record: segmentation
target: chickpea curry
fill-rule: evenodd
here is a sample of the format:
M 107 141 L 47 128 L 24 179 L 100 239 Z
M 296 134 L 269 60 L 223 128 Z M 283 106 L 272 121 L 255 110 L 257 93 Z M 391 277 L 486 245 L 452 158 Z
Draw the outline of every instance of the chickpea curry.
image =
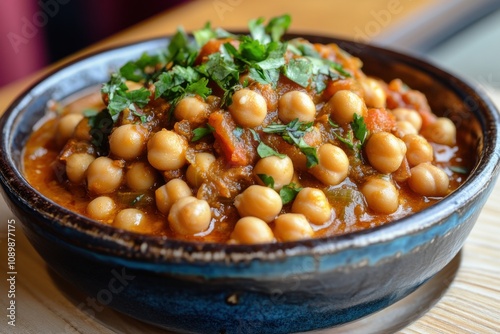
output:
M 362 72 L 362 61 L 334 45 L 316 44 L 300 38 L 284 41 L 282 37 L 290 23 L 290 17 L 285 15 L 266 22 L 260 19 L 250 21 L 250 35 L 237 35 L 207 26 L 193 33 L 192 39 L 181 29 L 172 37 L 166 49 L 124 64 L 99 91 L 66 103 L 55 103 L 49 107 L 47 116 L 28 141 L 24 157 L 24 172 L 29 182 L 50 199 L 76 212 L 108 225 L 140 233 L 194 241 L 245 244 L 291 241 L 344 234 L 381 225 L 424 209 L 455 190 L 466 178 L 471 166 L 470 149 L 462 142 L 451 119 L 435 116 L 422 93 L 410 88 L 398 78 L 385 82 Z

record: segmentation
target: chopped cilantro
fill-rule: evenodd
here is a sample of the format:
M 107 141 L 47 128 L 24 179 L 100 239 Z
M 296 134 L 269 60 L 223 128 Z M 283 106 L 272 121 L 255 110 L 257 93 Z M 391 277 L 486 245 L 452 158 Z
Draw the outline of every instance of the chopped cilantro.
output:
M 175 35 L 171 39 L 167 49 L 166 64 L 171 62 L 175 65 L 188 66 L 192 66 L 198 54 L 198 48 L 190 40 L 183 28 L 179 27 Z
M 282 188 L 279 192 L 283 204 L 287 204 L 294 200 L 297 195 L 303 188 L 300 187 L 293 182 L 289 184 L 282 187 Z
M 165 61 L 163 54 L 154 55 L 150 55 L 147 53 L 143 53 L 139 59 L 135 61 L 130 61 L 128 62 L 120 68 L 119 72 L 121 76 L 130 81 L 139 82 L 143 80 L 148 81 L 151 77 L 153 73 L 148 71 L 149 69 L 153 69 L 159 64 L 163 64 Z
M 266 174 L 257 174 L 257 176 L 261 179 L 265 186 L 270 188 L 274 189 L 274 186 L 275 182 L 273 177 Z
M 232 94 L 237 90 L 241 88 L 239 81 L 239 77 L 240 71 L 229 54 L 225 52 L 220 52 L 214 53 L 208 56 L 208 61 L 198 66 L 197 71 L 215 82 L 224 92 L 222 102 L 222 106 L 231 104 L 232 99 Z M 221 50 L 225 50 L 225 48 L 221 48 Z
M 294 145 L 300 149 L 302 153 L 304 153 L 307 159 L 306 167 L 310 168 L 313 167 L 319 163 L 316 148 L 310 146 L 305 142 L 303 138 L 305 134 L 313 129 L 313 122 L 301 122 L 297 119 L 296 119 L 285 125 L 283 124 L 272 124 L 267 127 L 263 128 L 264 133 L 275 133 L 281 135 L 284 140 L 290 144 Z
M 261 158 L 263 158 L 271 156 L 276 156 L 282 159 L 286 157 L 286 154 L 281 154 L 269 146 L 262 142 L 260 142 L 257 148 L 257 152 Z
M 264 44 L 271 42 L 276 42 L 280 41 L 282 37 L 286 32 L 291 22 L 291 17 L 286 14 L 281 16 L 275 17 L 270 20 L 267 25 L 264 26 L 264 19 L 262 18 L 255 19 L 250 21 L 248 26 L 253 39 L 258 41 Z
M 210 40 L 216 38 L 217 36 L 216 32 L 211 28 L 211 26 L 210 22 L 207 22 L 203 28 L 195 31 L 194 30 L 193 35 L 198 46 L 198 47 L 202 47 L 204 45 Z
M 271 40 L 276 42 L 281 40 L 282 36 L 285 34 L 289 27 L 291 23 L 291 19 L 290 15 L 286 14 L 271 19 L 265 28 L 265 32 L 271 35 Z
M 112 118 L 116 122 L 120 113 L 127 108 L 133 113 L 141 118 L 141 121 L 145 121 L 145 116 L 135 107 L 137 106 L 141 108 L 145 106 L 148 102 L 151 94 L 150 91 L 143 87 L 136 90 L 129 91 L 127 86 L 125 83 L 125 78 L 115 72 L 107 84 L 104 84 L 101 91 L 108 94 L 109 103 L 107 107 Z
M 240 73 L 248 71 L 251 79 L 263 84 L 270 84 L 275 86 L 279 78 L 280 70 L 285 63 L 284 54 L 286 51 L 286 45 L 279 42 L 271 42 L 266 44 L 262 44 L 258 41 L 247 36 L 242 36 L 238 50 L 230 43 L 224 43 L 224 47 L 228 56 L 233 57 L 234 64 Z
M 258 133 L 253 129 L 249 128 L 251 129 L 249 129 L 252 135 L 254 141 L 260 142 L 260 137 Z
M 333 133 L 337 139 L 343 143 L 349 148 L 355 151 L 359 152 L 362 148 L 368 136 L 369 132 L 363 117 L 357 114 L 353 114 L 353 121 L 349 124 L 350 128 L 345 136 L 342 136 L 335 131 Z M 329 118 L 328 122 L 332 127 L 336 129 L 341 128 Z M 356 143 L 354 139 L 359 140 Z
M 207 78 L 202 78 L 198 72 L 191 67 L 183 67 L 179 65 L 175 65 L 170 71 L 161 73 L 155 83 L 155 98 L 162 97 L 171 103 L 171 111 L 181 99 L 188 95 L 198 95 L 205 99 L 211 92 L 211 90 L 208 86 L 209 82 Z
M 364 144 L 369 132 L 367 128 L 365 121 L 364 123 L 364 118 L 356 113 L 354 113 L 353 118 L 353 120 L 351 124 L 352 130 L 353 128 L 354 135 L 360 142 L 361 146 L 362 145 Z
M 284 66 L 284 75 L 296 83 L 303 87 L 307 87 L 312 76 L 313 67 L 311 62 L 305 58 L 298 58 L 294 59 L 291 59 L 288 64 Z
M 194 134 L 193 138 L 190 140 L 193 142 L 197 141 L 210 134 L 214 132 L 214 128 L 210 125 L 208 124 L 207 123 L 205 127 L 200 127 L 193 130 L 193 134 Z
M 289 50 L 299 57 L 293 58 L 288 65 L 284 67 L 284 75 L 293 81 L 306 88 L 311 82 L 317 93 L 321 93 L 326 87 L 326 81 L 329 79 L 336 80 L 343 77 L 351 77 L 350 73 L 344 70 L 344 68 L 339 64 L 327 59 L 322 58 L 320 54 L 316 51 L 310 43 L 296 39 L 289 42 L 288 47 Z M 297 65 L 292 61 L 300 61 Z

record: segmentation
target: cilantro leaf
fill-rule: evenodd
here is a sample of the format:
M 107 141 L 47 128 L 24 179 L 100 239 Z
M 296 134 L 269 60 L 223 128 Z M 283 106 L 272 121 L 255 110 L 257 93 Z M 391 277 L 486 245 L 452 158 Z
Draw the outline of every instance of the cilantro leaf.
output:
M 298 118 L 285 125 L 283 124 L 272 124 L 267 127 L 263 128 L 264 133 L 275 133 L 281 135 L 284 140 L 290 144 L 292 144 L 299 148 L 301 152 L 305 155 L 307 159 L 306 166 L 309 168 L 313 167 L 318 164 L 319 161 L 316 148 L 310 146 L 305 142 L 303 138 L 307 132 L 313 131 L 313 122 L 301 122 Z
M 280 41 L 282 37 L 286 32 L 290 25 L 291 21 L 291 17 L 287 14 L 281 16 L 275 17 L 269 20 L 268 24 L 264 26 L 264 19 L 260 18 L 249 21 L 249 24 L 248 24 L 251 35 L 253 39 L 258 41 L 261 43 L 266 44 L 270 42 L 276 42 Z
M 286 157 L 286 154 L 281 154 L 269 146 L 262 142 L 260 142 L 257 148 L 257 152 L 261 158 L 263 158 L 271 156 L 276 156 L 282 159 Z
M 224 92 L 222 102 L 222 106 L 231 104 L 231 98 L 233 93 L 237 90 L 241 88 L 239 81 L 240 70 L 228 53 L 225 45 L 221 48 L 221 52 L 214 53 L 208 56 L 208 61 L 198 67 L 197 71 L 215 82 Z
M 205 125 L 207 126 L 197 128 L 192 131 L 194 135 L 192 139 L 190 140 L 193 142 L 197 141 L 208 135 L 209 135 L 214 132 L 215 129 L 210 125 L 208 124 Z
M 144 115 L 137 110 L 136 106 L 143 107 L 148 103 L 151 93 L 150 91 L 143 87 L 136 90 L 129 91 L 127 86 L 125 83 L 125 78 L 118 73 L 114 73 L 108 83 L 104 84 L 101 90 L 103 93 L 108 94 L 108 105 L 107 107 L 112 118 L 116 122 L 120 114 L 124 109 L 128 109 L 141 118 L 141 121 L 145 121 Z
M 109 102 L 108 107 L 112 119 L 116 122 L 120 113 L 127 108 L 132 111 L 135 115 L 140 116 L 144 116 L 138 112 L 136 106 L 143 107 L 148 103 L 151 92 L 142 86 L 139 90 L 125 91 L 118 91 Z
M 198 48 L 192 44 L 183 28 L 179 27 L 174 35 L 171 39 L 167 49 L 166 64 L 171 62 L 175 65 L 187 66 L 191 66 L 194 62 L 197 56 L 198 52 Z
M 198 47 L 202 47 L 203 46 L 210 40 L 217 37 L 217 35 L 215 31 L 211 28 L 211 23 L 207 22 L 202 29 L 197 30 L 193 32 L 193 35 L 198 46 Z
M 305 58 L 299 58 L 295 59 L 291 59 L 288 64 L 285 65 L 284 70 L 284 75 L 296 83 L 303 87 L 308 87 L 310 78 L 311 78 L 313 69 L 312 63 Z
M 199 80 L 191 83 L 186 87 L 185 92 L 185 93 L 189 93 L 193 94 L 198 95 L 204 99 L 206 99 L 211 93 L 211 89 L 207 86 L 209 82 L 208 78 L 203 78 Z
M 293 182 L 289 184 L 282 187 L 282 188 L 279 192 L 283 204 L 287 204 L 294 200 L 297 195 L 303 188 L 298 186 L 294 183 Z
M 274 41 L 280 41 L 283 35 L 285 34 L 289 27 L 291 23 L 291 19 L 290 15 L 286 14 L 284 15 L 272 18 L 269 22 L 265 28 L 265 32 L 271 35 L 271 40 Z
M 207 86 L 210 81 L 206 78 L 201 78 L 200 73 L 191 67 L 185 67 L 178 65 L 174 65 L 171 70 L 160 74 L 154 84 L 155 86 L 155 98 L 164 97 L 171 105 L 171 111 L 181 99 L 188 95 L 198 95 L 205 99 L 211 92 L 211 89 Z
M 145 52 L 141 56 L 140 58 L 135 61 L 130 61 L 123 65 L 119 70 L 120 75 L 127 80 L 138 82 L 143 80 L 148 81 L 152 77 L 154 68 L 159 64 L 165 64 L 165 58 L 163 54 L 151 55 Z
M 367 128 L 365 121 L 364 123 L 364 118 L 356 113 L 354 113 L 353 118 L 353 120 L 351 124 L 352 130 L 353 128 L 354 136 L 359 140 L 360 140 L 361 145 L 363 145 L 367 137 L 369 132 Z
M 274 189 L 275 182 L 273 177 L 266 174 L 257 174 L 257 176 L 261 179 L 265 186 L 270 188 Z
M 365 143 L 368 136 L 369 132 L 364 121 L 364 117 L 357 115 L 359 114 L 354 114 L 353 121 L 349 124 L 350 128 L 345 136 L 342 136 L 335 131 L 333 133 L 339 141 L 343 143 L 349 148 L 355 151 L 360 151 Z M 334 128 L 338 129 L 341 128 L 330 119 L 329 120 L 330 125 Z M 359 142 L 354 142 L 356 138 Z
M 265 44 L 269 42 L 270 42 L 270 37 L 266 33 L 264 24 L 264 18 L 260 17 L 262 18 L 253 19 L 249 21 L 248 26 L 251 36 L 254 40 L 258 41 L 261 43 Z

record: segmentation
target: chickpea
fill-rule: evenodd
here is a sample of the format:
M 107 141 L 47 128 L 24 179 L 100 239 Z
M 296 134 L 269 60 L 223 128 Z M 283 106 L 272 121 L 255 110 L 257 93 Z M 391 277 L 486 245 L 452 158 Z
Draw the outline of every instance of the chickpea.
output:
M 214 155 L 210 153 L 203 152 L 195 154 L 194 160 L 193 164 L 189 165 L 186 171 L 186 178 L 189 183 L 194 187 L 198 187 L 202 184 L 208 180 L 208 173 L 211 165 L 216 159 Z
M 278 117 L 285 125 L 297 118 L 303 122 L 309 122 L 314 121 L 316 113 L 316 107 L 313 101 L 310 96 L 306 93 L 301 91 L 289 91 L 281 96 L 278 103 Z
M 409 134 L 416 135 L 418 134 L 418 132 L 415 128 L 410 122 L 406 121 L 397 121 L 395 127 L 395 129 L 394 134 L 399 138 L 403 138 L 404 136 Z
M 370 164 L 377 170 L 382 173 L 391 173 L 397 170 L 400 166 L 405 156 L 407 149 L 405 144 L 402 140 L 387 132 L 379 132 L 371 135 L 366 144 L 365 151 Z
M 290 183 L 294 175 L 294 171 L 293 164 L 292 160 L 287 156 L 282 158 L 275 156 L 269 156 L 262 159 L 258 161 L 253 170 L 253 172 L 257 181 L 260 185 L 265 185 L 258 175 L 263 174 L 270 176 L 274 179 L 274 190 L 280 190 L 284 186 Z
M 349 160 L 345 152 L 340 147 L 327 143 L 319 147 L 317 152 L 319 163 L 308 171 L 326 185 L 336 185 L 343 181 L 347 177 L 349 170 Z
M 310 224 L 306 218 L 303 214 L 290 213 L 286 213 L 278 216 L 275 220 L 274 234 L 279 241 L 293 241 L 310 238 L 313 236 L 314 232 Z
M 406 121 L 412 124 L 413 126 L 417 131 L 417 132 L 421 130 L 422 124 L 422 118 L 419 113 L 415 110 L 406 108 L 396 108 L 392 110 L 393 115 L 395 116 L 397 121 Z
M 115 217 L 113 221 L 113 225 L 118 228 L 120 228 L 129 231 L 141 233 L 148 233 L 148 228 L 145 213 L 137 209 L 133 208 L 128 208 L 120 211 Z
M 209 111 L 208 104 L 201 100 L 201 98 L 193 96 L 188 96 L 179 101 L 174 110 L 174 115 L 177 120 L 186 120 L 192 123 L 198 124 L 202 123 L 207 119 Z
M 186 152 L 188 145 L 187 140 L 183 137 L 172 131 L 164 129 L 154 134 L 147 144 L 148 151 L 147 156 L 149 163 L 155 168 L 162 171 L 179 169 L 185 165 L 186 161 Z
M 454 123 L 450 119 L 443 117 L 438 117 L 436 121 L 426 126 L 422 131 L 422 135 L 428 140 L 435 143 L 449 146 L 453 146 L 456 142 L 456 127 Z
M 369 208 L 378 213 L 385 214 L 389 214 L 393 213 L 398 209 L 399 203 L 399 195 L 398 191 L 391 181 L 380 178 L 371 177 L 365 182 L 361 188 L 361 192 L 364 196 Z
M 332 215 L 332 210 L 328 201 L 323 191 L 317 188 L 305 187 L 297 195 L 292 205 L 291 212 L 296 213 L 303 214 L 311 224 L 321 225 L 329 221 Z
M 282 201 L 280 195 L 274 190 L 264 186 L 252 185 L 235 197 L 234 204 L 237 209 L 239 214 L 241 217 L 252 216 L 262 219 L 267 223 L 272 222 L 282 209 Z
M 364 99 L 367 106 L 374 108 L 385 108 L 386 104 L 386 99 L 387 97 L 384 89 L 380 83 L 376 80 L 372 78 L 366 78 L 361 81 L 362 86 L 364 93 Z
M 238 220 L 230 237 L 229 243 L 238 244 L 253 244 L 273 242 L 274 240 L 274 236 L 272 231 L 268 224 L 264 221 L 256 217 L 248 216 L 249 217 L 244 217 Z
M 333 95 L 327 103 L 326 106 L 331 113 L 331 117 L 337 124 L 342 125 L 347 124 L 353 121 L 354 113 L 363 116 L 366 112 L 366 106 L 363 100 L 356 94 L 348 90 L 339 90 Z
M 155 184 L 156 178 L 156 170 L 149 165 L 148 163 L 144 162 L 133 162 L 130 166 L 125 175 L 127 185 L 130 189 L 138 191 L 142 190 L 146 190 L 150 188 Z
M 123 162 L 121 161 L 113 160 L 107 157 L 102 156 L 97 158 L 88 166 L 87 173 L 87 184 L 88 188 L 92 193 L 101 194 L 112 193 L 120 186 L 123 178 Z
M 232 97 L 232 104 L 228 108 L 233 118 L 237 124 L 243 127 L 253 128 L 262 124 L 267 114 L 267 104 L 264 98 L 258 93 L 247 88 L 244 88 L 235 92 Z
M 415 166 L 421 163 L 426 162 L 431 162 L 433 159 L 433 148 L 424 137 L 414 134 L 409 134 L 402 138 L 405 143 L 407 148 L 406 157 L 410 165 L 411 166 Z
M 180 199 L 185 197 L 192 196 L 192 192 L 186 182 L 180 179 L 172 179 L 164 185 L 158 188 L 155 192 L 155 199 L 156 205 L 159 211 L 164 214 L 167 215 L 171 208 L 174 203 Z
M 183 235 L 193 235 L 207 230 L 211 221 L 211 213 L 209 204 L 204 200 L 200 200 L 192 196 L 187 196 L 176 201 L 172 206 L 168 215 L 168 220 L 170 228 L 176 233 Z
M 449 184 L 449 179 L 446 173 L 440 168 L 435 166 L 428 162 L 424 162 L 410 169 L 411 173 L 408 183 L 409 187 L 415 192 L 423 196 L 436 197 L 441 197 L 447 195 Z
M 101 221 L 106 221 L 112 218 L 114 212 L 116 208 L 116 204 L 110 197 L 104 196 L 99 196 L 89 202 L 86 208 L 86 212 L 90 218 L 95 219 Z
M 84 117 L 82 114 L 71 113 L 61 117 L 57 125 L 56 136 L 56 141 L 57 145 L 61 147 L 65 145 L 68 140 L 72 137 L 76 127 Z
M 82 182 L 85 178 L 88 167 L 96 158 L 92 155 L 87 153 L 74 153 L 66 158 L 66 174 L 69 180 L 73 183 L 78 184 Z
M 120 158 L 127 160 L 135 159 L 141 155 L 144 149 L 146 143 L 147 131 L 143 126 L 134 124 L 126 124 L 118 127 L 112 132 L 109 138 L 109 144 L 111 153 Z

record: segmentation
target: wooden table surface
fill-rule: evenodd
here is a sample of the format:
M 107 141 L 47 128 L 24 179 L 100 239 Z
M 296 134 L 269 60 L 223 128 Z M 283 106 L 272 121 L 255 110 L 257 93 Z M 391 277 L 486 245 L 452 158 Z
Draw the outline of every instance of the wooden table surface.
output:
M 322 0 L 281 0 L 275 1 L 212 0 L 192 2 L 162 13 L 82 51 L 29 77 L 0 89 L 0 114 L 15 97 L 53 67 L 85 54 L 102 48 L 150 37 L 162 36 L 173 33 L 178 25 L 183 25 L 187 31 L 199 28 L 208 20 L 215 26 L 220 26 L 228 29 L 245 28 L 249 19 L 262 16 L 267 18 L 287 12 L 293 16 L 292 32 L 318 33 L 365 41 L 376 37 L 391 29 L 397 29 L 399 25 L 429 8 L 433 1 L 387 0 L 326 1 Z M 400 307 L 407 308 L 426 299 L 427 304 L 420 306 L 414 314 L 406 314 L 407 320 L 401 319 L 403 312 L 395 308 L 388 314 L 381 314 L 378 318 L 366 319 L 362 332 L 370 332 L 369 328 L 376 328 L 375 324 L 390 321 L 401 322 L 392 330 L 405 333 L 500 333 L 500 250 L 498 217 L 500 217 L 500 183 L 492 193 L 453 267 L 435 279 L 440 280 L 427 287 L 437 297 L 429 299 L 429 294 L 416 295 Z M 16 234 L 16 327 L 7 325 L 7 282 L 5 278 L 0 280 L 0 333 L 131 333 L 148 332 L 161 333 L 161 331 L 105 308 L 96 314 L 84 312 L 81 305 L 86 299 L 51 272 L 25 238 L 18 224 Z M 11 219 L 17 220 L 0 199 L 0 267 L 3 273 L 8 273 L 7 265 L 6 224 Z M 357 332 L 356 327 L 329 330 L 324 333 Z M 381 11 L 389 15 L 387 20 L 376 19 Z M 500 106 L 500 92 L 492 96 Z

